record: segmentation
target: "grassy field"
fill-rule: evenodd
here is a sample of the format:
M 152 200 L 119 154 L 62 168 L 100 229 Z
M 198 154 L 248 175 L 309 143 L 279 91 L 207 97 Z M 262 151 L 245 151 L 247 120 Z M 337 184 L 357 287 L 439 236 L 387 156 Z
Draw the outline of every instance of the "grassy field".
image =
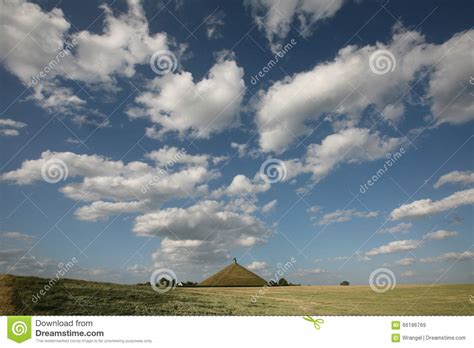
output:
M 470 301 L 470 294 L 474 294 L 474 285 L 398 285 L 394 290 L 381 294 L 375 293 L 367 286 L 303 286 L 270 288 L 252 303 L 251 296 L 256 295 L 261 288 L 179 288 L 164 294 L 158 294 L 147 285 L 122 285 L 65 279 L 61 280 L 34 304 L 32 296 L 37 293 L 48 283 L 48 279 L 4 275 L 0 275 L 0 315 L 18 314 L 31 315 L 304 315 L 308 314 L 329 315 L 474 315 L 474 305 Z

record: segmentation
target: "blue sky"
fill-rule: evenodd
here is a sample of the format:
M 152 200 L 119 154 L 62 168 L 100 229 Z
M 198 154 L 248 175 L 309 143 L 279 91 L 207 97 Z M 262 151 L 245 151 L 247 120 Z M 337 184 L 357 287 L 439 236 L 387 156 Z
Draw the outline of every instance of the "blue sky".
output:
M 471 283 L 473 279 L 473 152 L 474 108 L 472 4 L 468 1 L 399 1 L 395 2 L 334 0 L 249 1 L 109 1 L 103 2 L 45 1 L 37 2 L 2 1 L 0 42 L 2 95 L 0 120 L 1 172 L 0 273 L 51 276 L 74 256 L 79 261 L 68 277 L 129 283 L 147 281 L 154 269 L 165 267 L 174 271 L 180 280 L 201 280 L 237 258 L 239 262 L 267 278 L 293 257 L 296 261 L 284 278 L 302 284 L 336 284 L 343 280 L 366 285 L 370 274 L 381 267 L 390 269 L 399 283 Z

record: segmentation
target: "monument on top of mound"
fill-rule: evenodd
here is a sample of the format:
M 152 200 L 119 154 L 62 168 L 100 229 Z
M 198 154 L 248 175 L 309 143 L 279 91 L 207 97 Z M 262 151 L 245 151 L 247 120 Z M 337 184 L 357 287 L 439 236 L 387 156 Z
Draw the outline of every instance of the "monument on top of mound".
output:
M 198 286 L 209 287 L 243 287 L 262 286 L 267 284 L 267 281 L 262 278 L 256 274 L 250 271 L 244 267 L 238 264 L 236 258 L 234 258 L 234 262 L 208 278 L 199 283 Z

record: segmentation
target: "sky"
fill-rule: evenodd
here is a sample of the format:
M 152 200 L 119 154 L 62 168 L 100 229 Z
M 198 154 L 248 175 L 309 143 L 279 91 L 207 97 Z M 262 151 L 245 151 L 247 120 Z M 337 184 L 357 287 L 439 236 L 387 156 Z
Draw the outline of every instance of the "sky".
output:
M 347 280 L 353 284 L 367 284 L 375 272 L 389 274 L 395 283 L 473 283 L 473 217 L 474 187 L 473 133 L 474 129 L 474 34 L 471 1 L 268 0 L 196 1 L 43 1 L 1 0 L 0 197 L 0 273 L 51 277 L 73 258 L 77 261 L 65 277 L 124 283 L 146 282 L 156 269 L 171 269 L 180 281 L 199 281 L 228 265 L 234 259 L 268 280 L 284 268 L 283 276 L 293 283 L 331 285 Z

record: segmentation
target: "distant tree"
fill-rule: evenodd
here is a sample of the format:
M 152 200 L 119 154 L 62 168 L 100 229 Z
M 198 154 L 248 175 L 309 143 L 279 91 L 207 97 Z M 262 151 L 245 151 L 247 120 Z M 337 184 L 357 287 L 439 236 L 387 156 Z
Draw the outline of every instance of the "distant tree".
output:
M 270 280 L 269 285 L 272 286 L 278 286 L 278 285 L 274 280 Z
M 280 278 L 278 282 L 278 285 L 281 286 L 288 286 L 288 283 L 286 279 L 282 278 Z
M 348 286 L 351 284 L 347 281 L 343 281 L 339 284 L 342 286 Z
M 184 287 L 193 287 L 197 286 L 198 283 L 197 282 L 187 281 L 185 282 L 183 282 L 182 285 Z

